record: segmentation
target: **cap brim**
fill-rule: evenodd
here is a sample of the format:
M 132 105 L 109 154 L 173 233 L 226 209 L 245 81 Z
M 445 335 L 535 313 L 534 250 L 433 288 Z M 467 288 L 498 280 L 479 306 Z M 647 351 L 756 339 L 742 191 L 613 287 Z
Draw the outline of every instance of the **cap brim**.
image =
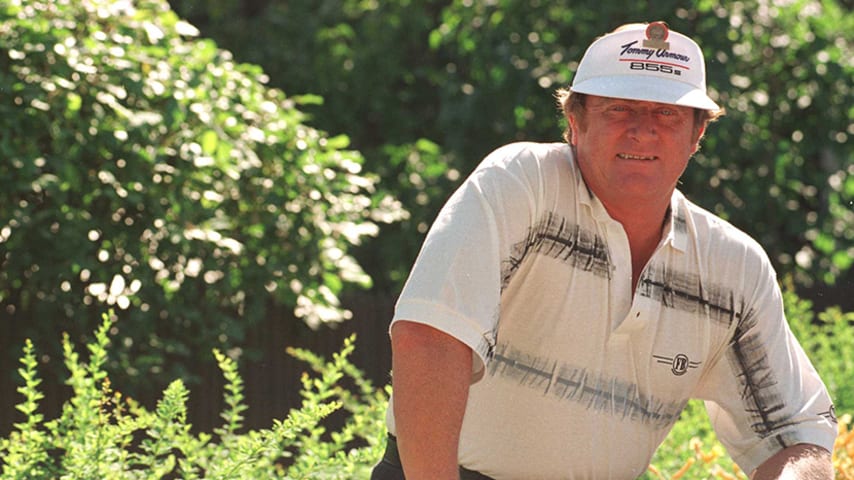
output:
M 683 82 L 666 80 L 659 77 L 629 76 L 601 76 L 591 78 L 571 87 L 570 91 L 586 94 L 607 97 L 664 103 L 709 110 L 719 110 L 720 108 L 705 92 Z

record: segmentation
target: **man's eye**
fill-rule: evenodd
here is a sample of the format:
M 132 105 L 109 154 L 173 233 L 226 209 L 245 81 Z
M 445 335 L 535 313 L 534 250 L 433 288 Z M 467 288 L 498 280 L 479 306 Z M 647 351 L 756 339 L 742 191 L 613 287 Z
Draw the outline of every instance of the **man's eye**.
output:
M 670 109 L 662 109 L 658 110 L 659 115 L 668 116 L 672 116 L 677 114 L 678 113 L 674 110 Z

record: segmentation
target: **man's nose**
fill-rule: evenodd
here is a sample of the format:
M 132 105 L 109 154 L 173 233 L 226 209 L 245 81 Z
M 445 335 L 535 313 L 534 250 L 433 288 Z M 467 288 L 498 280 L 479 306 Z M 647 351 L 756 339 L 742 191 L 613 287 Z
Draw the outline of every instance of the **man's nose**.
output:
M 657 138 L 658 131 L 655 122 L 654 116 L 651 111 L 639 110 L 632 115 L 629 127 L 629 135 L 639 140 L 644 140 L 653 138 Z

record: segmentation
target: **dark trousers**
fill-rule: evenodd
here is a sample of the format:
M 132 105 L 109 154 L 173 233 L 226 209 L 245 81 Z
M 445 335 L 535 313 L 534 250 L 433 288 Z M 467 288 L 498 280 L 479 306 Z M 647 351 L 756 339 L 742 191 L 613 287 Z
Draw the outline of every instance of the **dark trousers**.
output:
M 371 480 L 405 480 L 395 437 L 389 434 L 387 447 L 382 459 L 374 468 L 371 476 Z M 460 469 L 460 480 L 492 480 L 491 478 L 478 472 L 467 469 L 461 466 Z

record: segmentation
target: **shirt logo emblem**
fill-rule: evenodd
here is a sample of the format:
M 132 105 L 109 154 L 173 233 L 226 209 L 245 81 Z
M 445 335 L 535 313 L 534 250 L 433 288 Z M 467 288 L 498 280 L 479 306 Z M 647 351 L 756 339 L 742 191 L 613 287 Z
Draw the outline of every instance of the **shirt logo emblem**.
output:
M 825 418 L 834 423 L 838 423 L 838 421 L 834 405 L 831 405 L 827 411 L 819 413 L 819 415 Z
M 659 364 L 671 365 L 671 372 L 676 376 L 684 375 L 689 369 L 697 368 L 701 362 L 690 361 L 687 355 L 680 353 L 673 357 L 654 355 L 653 356 Z

